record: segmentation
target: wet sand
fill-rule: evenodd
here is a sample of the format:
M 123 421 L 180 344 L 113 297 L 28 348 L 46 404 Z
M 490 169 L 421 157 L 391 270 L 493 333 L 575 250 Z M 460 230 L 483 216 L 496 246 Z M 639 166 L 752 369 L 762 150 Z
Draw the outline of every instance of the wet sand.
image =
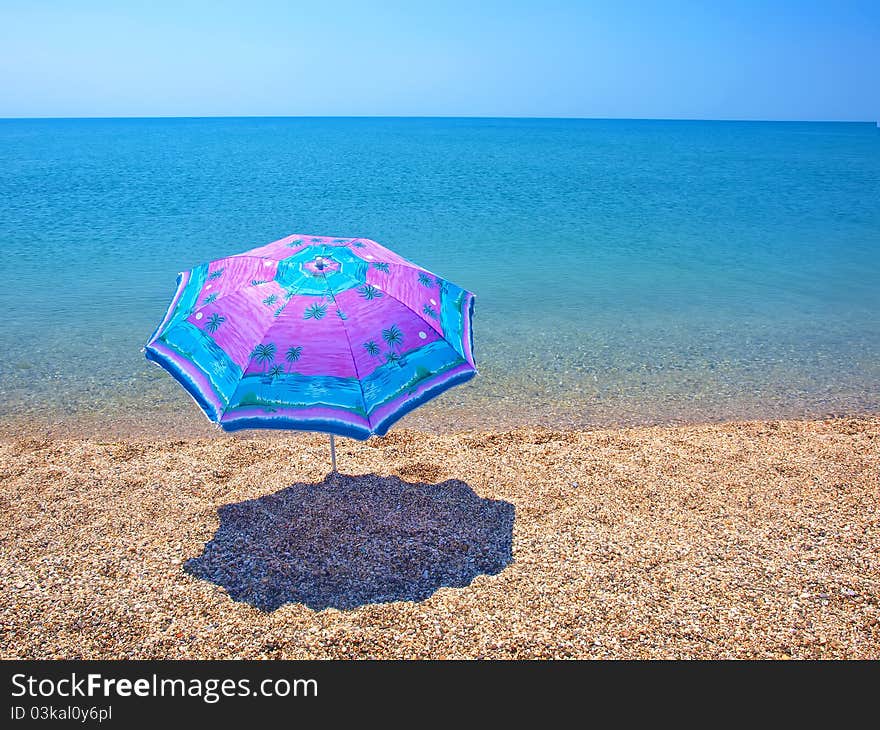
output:
M 521 428 L 507 432 L 426 433 L 407 428 L 365 443 L 339 439 L 337 448 L 342 482 L 327 481 L 327 438 L 312 434 L 200 435 L 195 438 L 4 436 L 0 441 L 0 658 L 440 658 L 880 658 L 880 416 L 869 417 L 572 431 Z M 258 541 L 261 529 L 274 541 L 257 562 L 235 547 L 238 533 Z M 286 592 L 263 594 L 283 578 Z M 223 519 L 225 531 L 206 552 Z M 237 601 L 212 579 L 233 587 Z M 488 526 L 474 516 L 495 516 Z

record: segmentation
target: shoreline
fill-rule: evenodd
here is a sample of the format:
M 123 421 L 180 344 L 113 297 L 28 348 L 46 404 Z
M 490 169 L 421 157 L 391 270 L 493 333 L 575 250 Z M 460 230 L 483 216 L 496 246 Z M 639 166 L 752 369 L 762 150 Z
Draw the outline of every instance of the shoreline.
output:
M 593 413 L 585 406 L 547 415 L 545 411 L 511 411 L 505 408 L 494 411 L 440 401 L 429 403 L 402 418 L 391 427 L 389 435 L 397 431 L 416 431 L 432 435 L 453 435 L 459 433 L 508 433 L 526 429 L 565 432 L 617 431 L 644 428 L 676 428 L 681 427 L 731 425 L 756 422 L 817 421 L 848 419 L 862 420 L 880 417 L 880 411 L 873 404 L 860 408 L 830 411 L 817 408 L 793 409 L 793 413 L 753 413 L 753 409 L 745 409 L 745 413 L 721 410 L 697 412 L 688 417 L 666 413 L 647 414 L 639 410 L 615 416 Z M 172 409 L 131 415 L 83 413 L 52 417 L 45 415 L 0 415 L 0 440 L 21 438 L 131 440 L 142 441 L 182 440 L 224 438 L 286 438 L 292 435 L 314 433 L 307 431 L 290 431 L 270 429 L 248 429 L 228 433 L 209 420 L 193 403 Z
M 11 518 L 0 529 L 0 658 L 472 658 L 880 658 L 880 511 L 877 500 L 880 465 L 880 414 L 868 417 L 570 431 L 534 428 L 433 434 L 403 428 L 364 443 L 340 438 L 337 448 L 340 472 L 402 479 L 407 500 L 385 501 L 382 514 L 372 512 L 373 498 L 347 506 L 332 501 L 332 485 L 321 485 L 329 469 L 327 439 L 318 434 L 146 440 L 1 438 L 2 501 Z M 185 562 L 200 555 L 220 524 L 217 508 L 274 495 L 293 483 L 313 489 L 311 537 L 291 548 L 293 557 L 362 525 L 385 552 L 404 550 L 388 530 L 401 530 L 422 549 L 438 536 L 420 532 L 419 501 L 437 485 L 513 506 L 512 561 L 494 575 L 479 574 L 464 587 L 442 587 L 423 600 L 368 603 L 353 609 L 312 610 L 301 603 L 286 603 L 270 613 L 231 598 L 224 588 L 184 571 Z M 366 572 L 372 564 L 334 564 L 331 555 L 323 569 L 326 577 L 354 567 Z M 447 549 L 472 549 L 461 535 L 442 534 Z M 441 506 L 458 497 L 436 493 Z M 409 552 L 391 555 L 405 566 Z

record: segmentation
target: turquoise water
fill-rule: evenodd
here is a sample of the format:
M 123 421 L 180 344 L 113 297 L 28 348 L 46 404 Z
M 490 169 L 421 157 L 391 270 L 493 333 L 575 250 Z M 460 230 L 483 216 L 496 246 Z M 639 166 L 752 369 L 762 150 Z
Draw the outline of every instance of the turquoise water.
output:
M 572 426 L 880 412 L 880 129 L 870 124 L 450 119 L 135 119 L 127 120 L 0 120 L 0 422 L 53 428 L 90 423 L 100 427 L 203 427 L 196 407 L 169 377 L 144 360 L 140 349 L 166 310 L 178 271 L 297 232 L 372 238 L 476 293 L 475 346 L 481 376 L 408 417 L 404 423 L 495 427 L 524 423 Z

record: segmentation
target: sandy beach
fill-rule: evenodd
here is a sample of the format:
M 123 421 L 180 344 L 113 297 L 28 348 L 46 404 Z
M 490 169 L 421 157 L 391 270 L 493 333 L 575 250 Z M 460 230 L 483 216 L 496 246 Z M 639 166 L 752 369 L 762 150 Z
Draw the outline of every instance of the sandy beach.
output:
M 4 438 L 0 443 L 4 521 L 0 529 L 0 657 L 14 658 L 880 658 L 880 417 L 564 432 L 526 428 L 503 433 L 426 434 L 409 429 L 363 443 L 339 440 L 340 483 L 326 483 L 327 440 L 315 434 L 146 440 Z M 338 572 L 345 571 L 350 605 L 373 589 L 370 566 L 400 572 L 398 583 L 375 590 L 424 595 L 433 579 L 412 561 L 433 559 L 452 572 L 492 570 L 462 587 L 442 587 L 427 598 L 317 610 L 297 602 L 264 611 L 185 569 L 216 534 L 220 507 L 270 496 L 292 485 L 297 488 L 222 514 L 231 528 L 272 530 L 272 540 L 283 540 L 287 524 L 294 534 L 271 568 L 320 602 L 342 601 Z M 234 582 L 255 567 L 240 561 L 222 565 L 234 538 L 216 542 L 213 567 Z M 483 555 L 485 541 L 497 538 L 502 553 L 506 530 L 511 555 Z M 334 550 L 345 551 L 347 565 L 334 560 Z M 356 483 L 343 475 L 371 475 Z M 370 493 L 358 499 L 353 485 Z

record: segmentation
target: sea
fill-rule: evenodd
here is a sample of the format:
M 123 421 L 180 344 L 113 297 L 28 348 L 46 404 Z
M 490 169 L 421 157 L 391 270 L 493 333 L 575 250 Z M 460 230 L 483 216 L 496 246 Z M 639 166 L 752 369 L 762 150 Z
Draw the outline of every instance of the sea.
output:
M 427 429 L 575 428 L 855 415 L 880 412 L 880 130 L 872 123 L 840 123 L 458 118 L 148 118 L 140 119 L 0 119 L 0 428 L 6 432 L 184 434 L 210 431 L 196 404 L 167 374 L 145 360 L 141 349 L 165 313 L 179 271 L 296 233 L 373 239 L 476 294 L 473 341 L 480 376 L 409 414 L 399 425 Z

